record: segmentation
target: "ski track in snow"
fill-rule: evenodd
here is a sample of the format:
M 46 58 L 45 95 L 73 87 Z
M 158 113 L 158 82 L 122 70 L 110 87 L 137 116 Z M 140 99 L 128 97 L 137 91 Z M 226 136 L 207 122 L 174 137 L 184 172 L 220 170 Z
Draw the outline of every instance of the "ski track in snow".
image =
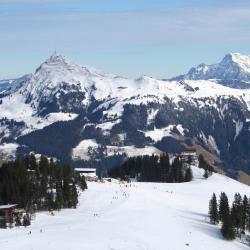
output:
M 250 195 L 249 187 L 226 177 L 215 174 L 207 180 L 202 179 L 203 170 L 194 168 L 195 179 L 192 183 L 172 184 L 146 183 L 133 183 L 127 187 L 114 183 L 88 183 L 89 189 L 80 195 L 80 204 L 77 209 L 66 209 L 59 212 L 55 212 L 55 216 L 51 216 L 46 212 L 37 213 L 36 219 L 30 227 L 22 228 L 4 229 L 0 230 L 0 250 L 109 250 L 172 250 L 191 249 L 198 250 L 203 249 L 211 250 L 224 249 L 229 250 L 250 249 L 237 241 L 229 242 L 222 239 L 219 227 L 209 224 L 207 216 L 208 202 L 214 191 L 218 196 L 221 191 L 225 191 L 232 202 L 235 192 Z M 94 216 L 95 212 L 99 216 Z

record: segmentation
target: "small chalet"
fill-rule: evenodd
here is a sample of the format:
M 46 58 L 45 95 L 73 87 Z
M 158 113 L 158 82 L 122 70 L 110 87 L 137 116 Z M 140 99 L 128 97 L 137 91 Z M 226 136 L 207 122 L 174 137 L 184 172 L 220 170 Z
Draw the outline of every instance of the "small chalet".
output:
M 13 216 L 15 209 L 17 206 L 17 204 L 10 204 L 6 205 L 0 205 L 0 217 L 6 220 L 6 221 L 10 221 Z
M 26 213 L 24 209 L 20 208 L 19 209 L 17 204 L 9 204 L 7 205 L 0 205 L 0 228 L 5 228 L 9 227 L 12 228 L 13 226 L 14 225 L 19 226 L 24 225 L 24 218 L 27 218 L 28 214 Z

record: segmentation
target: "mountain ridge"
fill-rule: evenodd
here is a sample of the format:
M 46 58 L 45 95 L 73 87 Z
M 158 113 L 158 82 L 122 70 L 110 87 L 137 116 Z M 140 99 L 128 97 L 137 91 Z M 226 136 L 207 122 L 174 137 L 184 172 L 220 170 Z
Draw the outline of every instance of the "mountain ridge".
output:
M 32 152 L 43 154 L 63 160 L 78 162 L 82 164 L 105 164 L 104 168 L 112 166 L 122 160 L 125 156 L 158 153 L 166 151 L 176 154 L 186 148 L 196 148 L 199 153 L 204 152 L 211 162 L 223 168 L 247 170 L 250 162 L 250 152 L 246 146 L 250 140 L 250 89 L 232 88 L 215 79 L 207 80 L 178 80 L 167 81 L 159 80 L 146 76 L 133 80 L 100 71 L 93 68 L 76 64 L 60 55 L 54 54 L 37 68 L 36 72 L 13 81 L 1 94 L 0 99 L 0 151 L 4 153 L 4 146 L 14 149 L 12 154 L 17 155 Z M 223 65 L 233 60 L 232 56 L 224 60 Z

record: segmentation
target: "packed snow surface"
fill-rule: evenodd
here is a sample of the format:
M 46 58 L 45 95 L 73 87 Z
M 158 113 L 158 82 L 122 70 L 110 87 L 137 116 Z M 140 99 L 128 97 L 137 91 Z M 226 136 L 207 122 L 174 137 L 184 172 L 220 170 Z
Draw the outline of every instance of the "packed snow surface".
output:
M 70 209 L 57 212 L 52 216 L 47 212 L 38 213 L 35 220 L 30 227 L 25 228 L 1 229 L 0 234 L 0 250 L 108 250 L 180 250 L 185 249 L 202 250 L 223 250 L 250 249 L 237 241 L 229 242 L 222 239 L 219 227 L 209 224 L 207 216 L 208 202 L 214 191 L 218 196 L 221 191 L 226 191 L 231 201 L 235 192 L 250 195 L 249 187 L 226 177 L 215 174 L 207 180 L 202 178 L 203 171 L 194 169 L 195 181 L 188 183 L 177 184 L 133 183 L 127 186 L 114 183 L 88 183 L 89 189 L 81 194 L 78 209 Z

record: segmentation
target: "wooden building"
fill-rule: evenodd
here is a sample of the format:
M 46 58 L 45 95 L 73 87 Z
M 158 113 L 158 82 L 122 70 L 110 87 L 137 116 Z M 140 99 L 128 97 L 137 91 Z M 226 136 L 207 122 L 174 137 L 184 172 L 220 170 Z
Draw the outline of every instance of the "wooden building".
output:
M 17 206 L 17 204 L 9 204 L 7 205 L 0 205 L 0 220 L 5 223 L 9 223 L 10 221 L 10 224 L 13 220 L 15 213 L 16 213 L 15 210 Z
M 4 219 L 8 222 L 9 221 L 13 218 L 13 216 L 15 209 L 17 206 L 17 204 L 9 204 L 7 205 L 0 205 L 0 217 Z

